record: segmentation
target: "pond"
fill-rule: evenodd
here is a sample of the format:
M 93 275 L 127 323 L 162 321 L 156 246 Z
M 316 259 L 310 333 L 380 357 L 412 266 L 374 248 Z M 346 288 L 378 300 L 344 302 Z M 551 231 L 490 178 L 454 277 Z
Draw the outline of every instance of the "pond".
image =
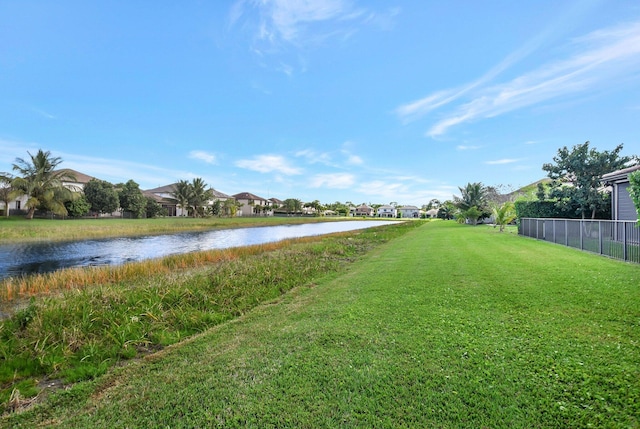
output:
M 362 229 L 394 223 L 394 221 L 343 221 L 230 229 L 179 233 L 175 234 L 135 237 L 127 237 L 67 242 L 43 242 L 0 245 L 0 279 L 30 274 L 51 272 L 65 268 L 89 266 L 114 265 L 190 252 L 246 246 L 279 241 L 287 239 L 311 236 Z

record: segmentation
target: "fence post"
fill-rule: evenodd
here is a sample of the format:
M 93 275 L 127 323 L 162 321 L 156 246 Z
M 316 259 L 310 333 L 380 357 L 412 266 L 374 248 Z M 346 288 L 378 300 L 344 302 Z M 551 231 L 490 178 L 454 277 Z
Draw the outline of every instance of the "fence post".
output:
M 583 250 L 584 250 L 584 246 L 583 227 L 583 221 L 581 218 L 579 226 L 580 244 L 580 249 Z
M 599 220 L 598 222 L 598 226 L 599 232 L 598 230 L 599 242 L 599 252 L 601 256 L 603 253 L 603 248 L 602 225 L 602 221 Z
M 553 219 L 552 222 L 552 232 L 553 242 L 556 243 L 556 230 L 555 219 Z
M 628 256 L 627 253 L 627 225 L 624 221 L 622 224 L 623 234 L 623 260 L 626 261 Z

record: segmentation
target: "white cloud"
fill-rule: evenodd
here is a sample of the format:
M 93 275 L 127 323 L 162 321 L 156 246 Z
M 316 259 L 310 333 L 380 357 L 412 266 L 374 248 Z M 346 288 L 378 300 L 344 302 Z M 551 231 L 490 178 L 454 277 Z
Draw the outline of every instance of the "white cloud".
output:
M 459 145 L 455 148 L 459 151 L 474 150 L 482 149 L 481 148 L 481 146 L 467 145 Z
M 287 175 L 295 175 L 302 174 L 301 169 L 290 166 L 288 162 L 284 157 L 277 155 L 260 155 L 248 160 L 239 160 L 234 164 L 239 167 L 263 173 L 278 172 Z
M 432 137 L 443 135 L 453 126 L 478 119 L 494 117 L 515 110 L 559 98 L 596 90 L 625 78 L 637 76 L 637 71 L 640 66 L 640 22 L 633 22 L 610 28 L 602 29 L 575 40 L 568 46 L 573 52 L 564 59 L 548 62 L 509 81 L 493 84 L 488 84 L 505 70 L 538 48 L 548 36 L 548 30 L 508 57 L 487 73 L 471 83 L 455 89 L 439 90 L 421 99 L 399 106 L 396 110 L 397 115 L 405 122 L 412 120 L 457 101 L 457 105 L 441 119 L 430 127 L 426 135 Z
M 567 59 L 545 64 L 537 69 L 524 74 L 508 82 L 481 88 L 466 103 L 461 105 L 452 113 L 432 126 L 427 134 L 432 137 L 446 133 L 452 126 L 480 118 L 488 118 L 557 98 L 587 91 L 597 90 L 599 86 L 609 84 L 624 77 L 636 75 L 640 62 L 640 22 L 633 23 L 597 31 L 575 41 L 573 54 Z
M 194 150 L 196 151 L 191 151 L 189 154 L 189 158 L 204 161 L 205 163 L 212 164 L 217 164 L 217 159 L 215 155 L 204 151 Z
M 492 165 L 501 165 L 513 163 L 518 162 L 521 160 L 519 159 L 499 159 L 501 160 L 486 161 L 485 164 Z
M 322 187 L 336 189 L 346 189 L 352 187 L 355 182 L 355 178 L 354 175 L 347 173 L 338 173 L 336 174 L 318 174 L 313 177 L 311 181 L 309 186 L 313 188 L 320 188 Z
M 310 149 L 307 149 L 296 152 L 295 155 L 297 157 L 301 157 L 305 159 L 308 163 L 313 164 L 320 163 L 326 165 L 332 165 L 332 158 L 330 154 L 326 152 L 318 152 L 314 150 Z

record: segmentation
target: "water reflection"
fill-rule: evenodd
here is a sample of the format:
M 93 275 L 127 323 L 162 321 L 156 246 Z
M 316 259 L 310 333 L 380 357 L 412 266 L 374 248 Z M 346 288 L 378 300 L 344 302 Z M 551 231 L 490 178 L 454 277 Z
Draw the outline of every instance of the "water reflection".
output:
M 28 274 L 50 272 L 65 268 L 84 266 L 111 265 L 118 265 L 128 262 L 137 261 L 190 252 L 245 246 L 273 242 L 286 239 L 326 234 L 368 228 L 393 223 L 389 221 L 346 221 L 342 222 L 330 222 L 245 228 L 182 233 L 166 235 L 63 242 L 33 243 L 4 245 L 0 246 L 0 279 Z

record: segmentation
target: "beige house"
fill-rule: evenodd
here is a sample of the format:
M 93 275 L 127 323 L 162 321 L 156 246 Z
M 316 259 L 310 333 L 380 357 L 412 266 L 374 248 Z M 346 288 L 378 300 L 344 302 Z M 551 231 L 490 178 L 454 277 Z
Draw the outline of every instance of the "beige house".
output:
M 74 192 L 82 192 L 84 188 L 84 185 L 94 178 L 94 177 L 85 174 L 72 169 L 61 169 L 56 172 L 62 172 L 75 177 L 76 181 L 63 181 L 62 185 Z M 9 204 L 9 213 L 15 215 L 24 213 L 26 209 L 26 204 L 29 198 L 28 195 L 20 195 L 12 200 Z M 4 202 L 0 202 L 0 210 L 3 214 L 6 208 Z
M 375 209 L 365 204 L 356 207 L 354 214 L 356 216 L 374 216 L 375 212 Z
M 239 216 L 269 216 L 273 215 L 272 202 L 249 192 L 242 192 L 231 196 L 241 205 L 237 214 Z
M 420 216 L 420 210 L 418 207 L 414 206 L 403 206 L 398 209 L 399 212 L 402 218 L 419 218 Z
M 171 184 L 143 191 L 143 195 L 153 197 L 167 212 L 167 216 L 187 216 L 188 214 L 186 208 L 178 207 L 174 197 L 176 183 Z M 213 199 L 209 201 L 207 205 L 209 206 L 213 205 L 215 201 L 219 201 L 223 202 L 234 198 L 212 188 L 211 189 L 213 195 Z

